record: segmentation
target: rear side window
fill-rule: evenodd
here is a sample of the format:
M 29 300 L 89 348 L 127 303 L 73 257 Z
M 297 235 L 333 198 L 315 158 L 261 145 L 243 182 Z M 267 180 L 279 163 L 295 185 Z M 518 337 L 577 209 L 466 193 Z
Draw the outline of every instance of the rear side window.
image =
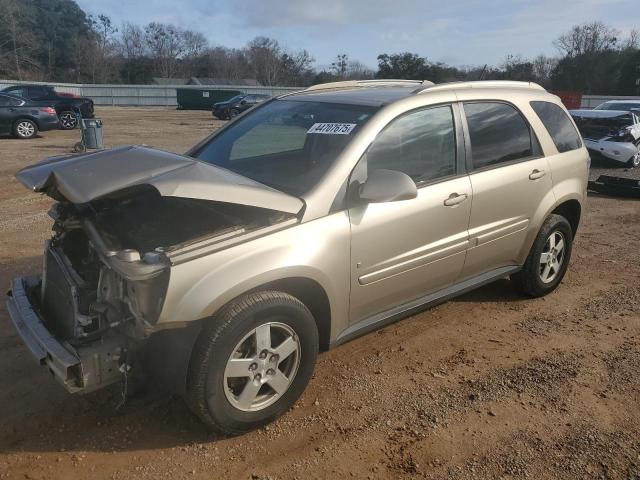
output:
M 507 104 L 494 102 L 475 102 L 471 103 L 464 103 L 464 110 L 467 120 L 471 145 L 472 164 L 474 169 L 496 166 L 502 163 L 526 158 L 539 154 L 537 139 L 533 138 L 531 130 L 521 114 L 513 107 Z
M 580 137 L 574 126 L 562 108 L 555 104 L 543 101 L 532 101 L 530 103 L 532 108 L 536 113 L 548 131 L 553 140 L 555 145 L 560 153 L 578 149 L 582 146 Z

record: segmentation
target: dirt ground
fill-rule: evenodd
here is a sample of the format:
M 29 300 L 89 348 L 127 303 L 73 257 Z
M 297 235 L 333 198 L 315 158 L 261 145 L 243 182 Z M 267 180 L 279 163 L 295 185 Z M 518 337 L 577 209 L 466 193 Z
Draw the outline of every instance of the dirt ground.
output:
M 0 306 L 0 479 L 58 479 L 81 478 L 112 479 L 157 478 L 299 479 L 316 478 L 529 478 L 540 479 L 613 478 L 640 479 L 640 201 L 590 196 L 567 276 L 558 290 L 545 298 L 533 300 L 517 296 L 503 280 L 358 339 L 320 356 L 314 378 L 295 408 L 267 428 L 237 438 L 218 438 L 208 434 L 179 398 L 160 399 L 115 413 L 120 391 L 116 389 L 80 397 L 69 396 L 31 357 L 16 335 L 5 310 Z M 69 152 L 79 133 L 53 131 L 29 142 L 0 138 L 0 285 L 7 287 L 12 276 L 39 271 L 43 239 L 49 235 L 48 200 L 26 190 L 12 177 L 16 170 L 45 156 Z M 107 147 L 140 142 L 181 153 L 218 125 L 208 113 L 155 109 L 100 109 Z

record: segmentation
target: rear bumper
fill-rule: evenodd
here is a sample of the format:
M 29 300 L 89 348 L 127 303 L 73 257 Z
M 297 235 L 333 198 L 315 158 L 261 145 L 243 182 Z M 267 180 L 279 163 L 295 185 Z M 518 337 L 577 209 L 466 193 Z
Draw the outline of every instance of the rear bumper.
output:
M 26 277 L 13 279 L 6 305 L 11 319 L 22 340 L 40 365 L 44 366 L 70 393 L 86 393 L 119 381 L 120 377 L 118 366 L 123 343 L 121 339 L 114 338 L 86 347 L 75 349 L 70 345 L 57 339 L 48 329 L 28 296 L 28 291 L 39 285 L 40 277 Z
M 38 126 L 40 131 L 47 131 L 51 130 L 58 129 L 60 125 L 57 117 L 47 117 L 38 120 Z

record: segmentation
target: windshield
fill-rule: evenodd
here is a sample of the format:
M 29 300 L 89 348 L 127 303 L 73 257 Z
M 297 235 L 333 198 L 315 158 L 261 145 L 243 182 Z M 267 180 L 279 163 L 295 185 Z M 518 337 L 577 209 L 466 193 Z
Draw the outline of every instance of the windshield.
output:
M 607 102 L 602 104 L 595 108 L 597 110 L 606 110 L 623 111 L 640 110 L 640 102 L 630 103 L 617 103 Z
M 278 100 L 265 104 L 252 113 L 241 118 L 214 137 L 194 154 L 195 158 L 225 168 L 289 194 L 300 196 L 314 187 L 357 132 L 376 111 L 376 107 L 289 100 Z

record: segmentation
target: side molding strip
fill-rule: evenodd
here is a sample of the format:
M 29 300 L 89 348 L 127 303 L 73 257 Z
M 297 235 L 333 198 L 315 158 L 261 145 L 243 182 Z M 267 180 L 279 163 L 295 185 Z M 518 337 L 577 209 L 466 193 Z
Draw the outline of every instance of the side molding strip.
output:
M 511 274 L 515 273 L 520 270 L 522 266 L 507 266 L 487 272 L 444 289 L 427 295 L 402 305 L 397 306 L 358 322 L 348 327 L 331 343 L 330 348 L 334 347 L 367 333 L 411 315 L 424 309 L 444 302 L 452 298 Z

